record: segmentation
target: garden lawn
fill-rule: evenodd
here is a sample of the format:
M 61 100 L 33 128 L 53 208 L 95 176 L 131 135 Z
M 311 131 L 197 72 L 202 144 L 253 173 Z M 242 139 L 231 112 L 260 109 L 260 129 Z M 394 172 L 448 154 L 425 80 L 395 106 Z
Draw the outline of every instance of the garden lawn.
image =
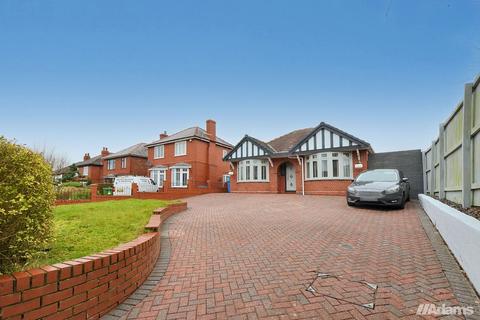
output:
M 54 237 L 46 257 L 38 257 L 31 265 L 25 267 L 40 266 L 61 262 L 100 252 L 104 250 L 113 248 L 119 244 L 129 242 L 144 232 L 144 227 L 152 214 L 153 209 L 165 206 L 173 201 L 127 199 L 129 200 L 110 201 L 67 205 L 57 206 L 54 210 Z

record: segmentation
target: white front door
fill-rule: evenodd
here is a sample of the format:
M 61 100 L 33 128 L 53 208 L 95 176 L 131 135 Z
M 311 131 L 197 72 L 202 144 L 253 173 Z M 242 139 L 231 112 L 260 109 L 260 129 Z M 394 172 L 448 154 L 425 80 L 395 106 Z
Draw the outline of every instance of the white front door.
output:
M 295 169 L 293 165 L 291 164 L 287 164 L 286 167 L 286 191 L 296 191 L 296 178 Z

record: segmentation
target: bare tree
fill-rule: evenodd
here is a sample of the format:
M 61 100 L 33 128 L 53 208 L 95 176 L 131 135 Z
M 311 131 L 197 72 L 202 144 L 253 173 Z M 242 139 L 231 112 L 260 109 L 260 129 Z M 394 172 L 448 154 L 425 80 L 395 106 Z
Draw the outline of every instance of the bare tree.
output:
M 68 166 L 69 162 L 69 161 L 68 157 L 64 154 L 58 153 L 56 152 L 54 147 L 47 147 L 46 145 L 42 145 L 44 146 L 39 148 L 40 147 L 35 146 L 31 149 L 35 152 L 41 154 L 47 163 L 49 163 L 53 171 L 58 170 L 67 166 Z

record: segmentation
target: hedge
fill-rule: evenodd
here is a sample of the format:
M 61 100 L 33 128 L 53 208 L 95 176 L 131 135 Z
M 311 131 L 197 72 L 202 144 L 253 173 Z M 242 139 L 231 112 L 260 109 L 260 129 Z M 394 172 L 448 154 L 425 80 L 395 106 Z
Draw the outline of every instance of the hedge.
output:
M 0 137 L 0 273 L 7 273 L 25 266 L 32 257 L 45 250 L 52 232 L 53 207 L 55 196 L 51 169 L 40 154 L 35 153 L 27 148 Z

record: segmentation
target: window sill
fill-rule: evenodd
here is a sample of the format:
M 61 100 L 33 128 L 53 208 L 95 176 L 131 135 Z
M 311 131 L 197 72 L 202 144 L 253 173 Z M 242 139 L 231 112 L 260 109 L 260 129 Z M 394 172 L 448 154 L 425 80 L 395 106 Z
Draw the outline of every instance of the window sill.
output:
M 154 157 L 153 159 L 155 160 L 160 159 L 164 159 L 164 157 Z
M 249 181 L 237 181 L 237 183 L 268 183 L 271 181 L 267 180 L 253 180 Z
M 171 186 L 171 188 L 188 188 L 188 186 Z
M 175 153 L 174 157 L 186 156 L 188 154 L 182 154 L 176 155 Z

